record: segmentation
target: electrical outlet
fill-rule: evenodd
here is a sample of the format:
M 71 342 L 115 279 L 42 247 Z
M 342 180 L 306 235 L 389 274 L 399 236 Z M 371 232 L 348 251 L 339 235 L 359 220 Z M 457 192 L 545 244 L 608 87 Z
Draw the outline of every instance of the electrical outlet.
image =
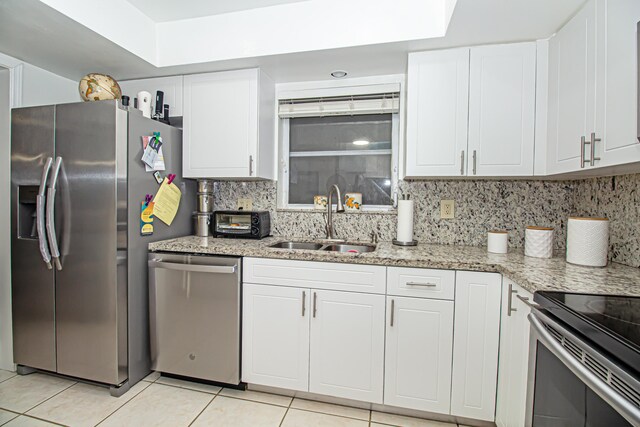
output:
M 442 219 L 452 219 L 455 217 L 454 200 L 441 200 L 441 204 L 440 217 Z
M 252 199 L 248 198 L 239 198 L 237 201 L 237 209 L 239 210 L 243 210 L 247 211 L 252 210 Z

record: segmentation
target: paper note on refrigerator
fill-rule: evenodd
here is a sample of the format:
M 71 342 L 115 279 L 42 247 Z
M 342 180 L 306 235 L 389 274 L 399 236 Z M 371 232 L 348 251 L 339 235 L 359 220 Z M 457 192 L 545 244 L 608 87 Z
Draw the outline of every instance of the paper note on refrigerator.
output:
M 153 155 L 153 151 L 147 154 L 147 147 L 149 146 L 149 142 L 154 140 L 157 138 L 154 136 L 142 136 L 143 152 L 143 156 L 142 160 L 145 166 L 145 172 L 158 171 L 164 171 L 165 167 L 164 156 L 162 146 L 159 147 L 157 154 Z M 145 157 L 148 160 L 153 161 L 151 166 L 145 162 Z M 162 141 L 160 137 L 160 142 Z M 154 157 L 151 159 L 150 157 Z
M 181 190 L 173 183 L 169 184 L 168 179 L 165 178 L 153 200 L 154 204 L 153 213 L 154 217 L 158 218 L 167 225 L 170 226 L 177 213 L 179 207 L 181 196 Z

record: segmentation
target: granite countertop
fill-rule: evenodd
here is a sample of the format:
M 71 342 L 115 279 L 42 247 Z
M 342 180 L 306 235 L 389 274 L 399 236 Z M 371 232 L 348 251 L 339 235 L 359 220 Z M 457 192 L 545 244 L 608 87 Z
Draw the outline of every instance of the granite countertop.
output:
M 298 241 L 322 241 L 305 238 L 270 237 L 262 240 L 238 239 L 187 236 L 148 244 L 150 250 L 199 254 L 226 255 L 311 261 L 351 263 L 377 265 L 496 272 L 503 274 L 528 291 L 549 290 L 572 292 L 640 296 L 640 269 L 612 262 L 605 268 L 583 267 L 566 263 L 563 255 L 548 259 L 525 257 L 522 250 L 513 249 L 507 254 L 489 254 L 484 247 L 420 244 L 414 247 L 398 247 L 389 242 L 380 242 L 375 251 L 368 253 L 340 253 L 324 251 L 276 249 L 267 247 L 274 243 L 287 240 Z

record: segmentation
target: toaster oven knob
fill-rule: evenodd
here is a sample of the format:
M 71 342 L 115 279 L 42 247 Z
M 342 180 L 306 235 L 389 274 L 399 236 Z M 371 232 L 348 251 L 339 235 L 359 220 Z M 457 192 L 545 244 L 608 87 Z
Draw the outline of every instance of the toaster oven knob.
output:
M 251 234 L 255 236 L 257 236 L 259 233 L 259 228 L 257 227 L 252 227 L 251 230 Z
M 259 221 L 259 220 L 258 216 L 253 216 L 252 219 L 252 224 L 257 225 L 258 225 Z

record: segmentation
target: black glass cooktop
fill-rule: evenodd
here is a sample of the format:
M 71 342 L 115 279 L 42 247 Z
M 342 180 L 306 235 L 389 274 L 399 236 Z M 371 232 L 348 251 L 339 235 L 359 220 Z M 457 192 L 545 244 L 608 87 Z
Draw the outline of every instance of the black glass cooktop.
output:
M 563 321 L 605 351 L 636 370 L 640 367 L 640 297 L 614 296 L 590 294 L 579 294 L 558 292 L 542 291 L 535 294 L 534 299 L 544 310 Z

